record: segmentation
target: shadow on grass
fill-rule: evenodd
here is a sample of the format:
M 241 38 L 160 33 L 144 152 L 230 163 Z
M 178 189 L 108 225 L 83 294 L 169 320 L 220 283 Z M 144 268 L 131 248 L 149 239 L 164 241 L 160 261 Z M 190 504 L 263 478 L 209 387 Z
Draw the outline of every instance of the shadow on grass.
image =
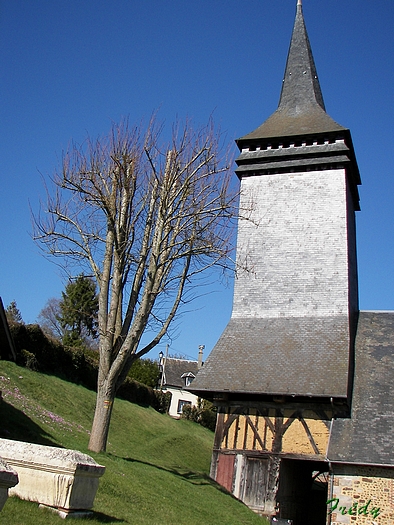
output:
M 61 520 L 56 513 L 52 509 L 45 507 L 38 509 L 38 503 L 33 501 L 23 500 L 15 495 L 8 499 L 3 511 L 2 512 L 2 517 L 6 519 L 6 523 L 32 523 L 34 522 L 31 517 L 35 514 L 36 508 L 39 515 L 39 524 L 48 521 L 48 523 L 54 523 L 52 516 L 57 524 Z M 99 512 L 91 511 L 90 515 L 80 519 L 68 517 L 66 524 L 70 518 L 72 523 L 84 523 L 88 522 L 101 523 L 128 523 L 127 521 Z M 27 517 L 25 521 L 21 521 L 23 516 Z M 15 518 L 15 522 L 10 520 L 11 516 Z M 34 512 L 32 513 L 32 508 Z
M 220 485 L 206 474 L 200 472 L 188 471 L 181 471 L 180 469 L 160 466 L 149 462 L 133 458 L 127 457 L 123 457 L 119 458 L 129 462 L 142 464 L 174 475 L 194 485 L 199 486 L 205 486 L 209 485 L 226 494 L 232 496 L 232 494 L 226 489 Z
M 125 520 L 121 519 L 99 512 L 92 511 L 92 515 L 87 518 L 84 519 L 87 521 L 93 521 L 101 523 L 127 523 Z
M 0 437 L 6 439 L 10 439 L 18 441 L 29 441 L 27 442 L 43 445 L 61 447 L 58 443 L 52 440 L 52 436 L 34 422 L 20 410 L 3 400 L 0 403 Z

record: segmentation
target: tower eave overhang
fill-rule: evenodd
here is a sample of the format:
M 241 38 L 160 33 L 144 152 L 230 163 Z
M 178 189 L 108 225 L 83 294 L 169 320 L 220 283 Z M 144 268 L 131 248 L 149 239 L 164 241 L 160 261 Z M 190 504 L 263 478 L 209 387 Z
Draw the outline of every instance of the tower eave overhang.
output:
M 305 402 L 306 399 L 312 402 L 321 401 L 319 402 L 333 404 L 335 399 L 335 403 L 343 403 L 347 401 L 348 396 L 335 394 L 328 391 L 324 394 L 308 393 L 302 394 L 285 390 L 267 394 L 259 391 L 254 392 L 246 390 L 221 390 L 214 387 L 210 388 L 195 388 L 191 384 L 186 390 L 191 392 L 201 397 L 213 400 L 221 404 L 232 401 L 233 406 L 235 401 L 241 403 L 252 400 L 256 402 L 260 402 L 266 404 L 275 403 L 275 405 L 292 400 L 293 403 Z
M 236 390 L 227 390 L 216 389 L 215 387 L 207 388 L 194 387 L 191 384 L 186 390 L 203 398 L 222 402 L 221 404 L 231 401 L 234 406 L 234 401 L 240 403 L 252 400 L 256 402 L 266 403 L 279 403 L 286 400 L 294 403 L 305 402 L 305 401 L 327 403 L 339 402 L 344 403 L 348 398 L 347 394 L 338 395 L 337 393 L 331 393 L 328 389 L 324 394 L 308 393 L 301 394 L 284 390 L 276 392 L 264 393 L 260 391 Z
M 289 410 L 306 410 L 304 409 L 319 410 L 331 416 L 328 417 L 336 417 L 347 418 L 350 414 L 350 405 L 348 397 L 344 396 L 314 395 L 301 395 L 294 393 L 292 394 L 280 392 L 276 394 L 265 395 L 260 392 L 222 391 L 217 391 L 213 389 L 194 389 L 191 385 L 187 390 L 196 395 L 204 399 L 211 401 L 217 408 L 219 412 L 223 412 L 230 411 L 234 413 L 238 411 L 243 412 L 245 408 L 253 408 L 258 410 L 262 414 L 271 410 L 278 410 L 284 409 Z
M 336 122 L 319 106 L 315 103 L 314 105 L 301 108 L 295 108 L 291 111 L 279 108 L 261 125 L 253 131 L 241 137 L 236 141 L 238 145 L 250 140 L 261 140 L 295 138 L 325 134 L 338 134 L 349 130 Z

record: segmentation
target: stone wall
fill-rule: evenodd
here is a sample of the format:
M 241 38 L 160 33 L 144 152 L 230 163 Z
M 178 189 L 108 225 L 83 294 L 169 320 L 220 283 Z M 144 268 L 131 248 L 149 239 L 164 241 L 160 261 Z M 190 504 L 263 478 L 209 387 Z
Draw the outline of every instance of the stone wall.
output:
M 360 525 L 368 525 L 375 524 L 394 525 L 394 468 L 385 468 L 345 465 L 334 464 L 333 469 L 333 479 L 332 492 L 329 497 L 331 511 L 331 525 L 355 524 Z

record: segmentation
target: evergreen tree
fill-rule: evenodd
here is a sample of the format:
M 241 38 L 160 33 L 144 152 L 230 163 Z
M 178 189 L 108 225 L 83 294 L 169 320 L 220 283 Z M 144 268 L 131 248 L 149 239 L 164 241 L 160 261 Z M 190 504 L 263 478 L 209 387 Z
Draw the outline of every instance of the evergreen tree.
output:
M 60 324 L 64 332 L 63 339 L 63 343 L 72 346 L 80 346 L 86 344 L 89 337 L 95 339 L 98 337 L 97 327 L 98 301 L 96 290 L 96 286 L 93 280 L 81 274 L 73 281 L 68 283 L 62 295 L 62 299 L 60 302 L 60 313 L 59 318 Z
M 8 323 L 23 323 L 23 321 L 21 313 L 17 306 L 17 304 L 15 300 L 13 300 L 7 307 L 5 311 Z
M 127 376 L 137 381 L 153 388 L 157 387 L 159 379 L 159 369 L 157 361 L 149 359 L 138 359 L 133 363 Z

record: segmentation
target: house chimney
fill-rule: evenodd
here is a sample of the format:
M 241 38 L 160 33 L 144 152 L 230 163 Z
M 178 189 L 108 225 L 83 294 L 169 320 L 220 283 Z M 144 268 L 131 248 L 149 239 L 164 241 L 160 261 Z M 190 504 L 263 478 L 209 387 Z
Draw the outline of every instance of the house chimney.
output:
M 198 371 L 203 365 L 203 350 L 205 349 L 205 345 L 201 345 L 199 346 L 198 363 Z

